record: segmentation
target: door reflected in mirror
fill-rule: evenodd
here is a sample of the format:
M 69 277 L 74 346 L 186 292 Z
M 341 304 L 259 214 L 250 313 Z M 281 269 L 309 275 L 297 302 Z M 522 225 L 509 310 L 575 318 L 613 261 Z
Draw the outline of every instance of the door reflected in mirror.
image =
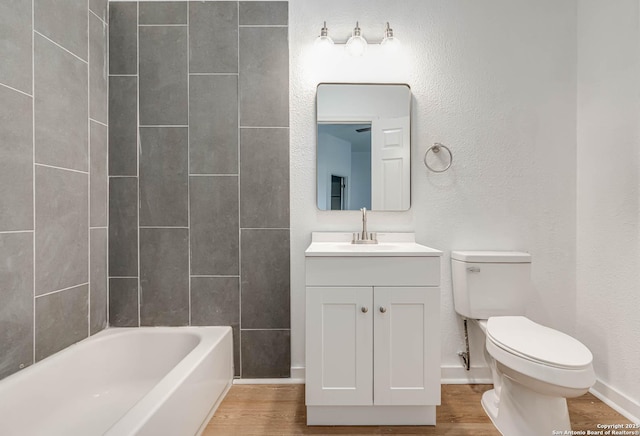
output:
M 410 109 L 411 94 L 408 85 L 344 84 L 320 84 L 317 93 L 317 205 L 320 210 L 358 210 L 365 206 L 368 210 L 387 210 L 391 211 L 408 210 L 410 206 Z

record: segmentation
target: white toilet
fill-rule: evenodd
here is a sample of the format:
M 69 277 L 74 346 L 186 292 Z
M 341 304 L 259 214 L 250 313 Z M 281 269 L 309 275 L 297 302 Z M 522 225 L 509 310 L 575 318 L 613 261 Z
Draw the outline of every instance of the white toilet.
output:
M 499 431 L 506 436 L 528 436 L 551 435 L 554 430 L 563 432 L 570 429 L 566 398 L 583 395 L 595 382 L 595 374 L 592 365 L 593 356 L 587 347 L 573 337 L 536 323 L 523 316 L 525 307 L 525 294 L 530 281 L 531 256 L 527 253 L 488 251 L 454 251 L 451 255 L 455 312 L 466 318 L 476 321 L 486 336 L 486 356 L 493 373 L 494 389 L 484 393 L 482 399 L 483 408 Z

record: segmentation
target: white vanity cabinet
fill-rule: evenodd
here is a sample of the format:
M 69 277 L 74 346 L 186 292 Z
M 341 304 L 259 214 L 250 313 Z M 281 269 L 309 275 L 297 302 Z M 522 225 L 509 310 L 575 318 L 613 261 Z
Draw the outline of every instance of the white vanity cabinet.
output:
M 380 234 L 381 243 L 376 246 L 350 246 L 350 238 L 341 234 L 314 233 L 314 241 L 306 253 L 306 389 L 307 423 L 313 425 L 412 425 L 435 424 L 435 406 L 440 404 L 440 251 L 416 244 L 412 234 Z M 335 243 L 325 241 L 331 239 L 344 239 Z

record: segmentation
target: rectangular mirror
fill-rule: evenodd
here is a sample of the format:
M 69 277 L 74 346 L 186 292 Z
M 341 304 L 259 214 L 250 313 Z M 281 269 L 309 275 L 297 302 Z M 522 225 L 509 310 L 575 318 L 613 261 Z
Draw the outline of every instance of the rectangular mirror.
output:
M 407 84 L 320 84 L 317 89 L 317 205 L 320 210 L 358 210 L 365 206 L 368 210 L 391 211 L 404 211 L 410 209 L 410 119 L 411 91 Z

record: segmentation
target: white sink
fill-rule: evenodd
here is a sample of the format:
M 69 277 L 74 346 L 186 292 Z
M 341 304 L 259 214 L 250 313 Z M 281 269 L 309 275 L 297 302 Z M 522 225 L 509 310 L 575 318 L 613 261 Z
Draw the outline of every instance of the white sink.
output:
M 439 256 L 443 253 L 438 250 L 419 244 L 415 242 L 415 235 L 412 233 L 377 233 L 379 244 L 352 244 L 351 242 L 353 233 L 319 232 L 312 232 L 312 242 L 305 252 L 306 257 L 322 256 L 329 257 L 360 256 L 370 256 L 374 257 L 387 256 Z

